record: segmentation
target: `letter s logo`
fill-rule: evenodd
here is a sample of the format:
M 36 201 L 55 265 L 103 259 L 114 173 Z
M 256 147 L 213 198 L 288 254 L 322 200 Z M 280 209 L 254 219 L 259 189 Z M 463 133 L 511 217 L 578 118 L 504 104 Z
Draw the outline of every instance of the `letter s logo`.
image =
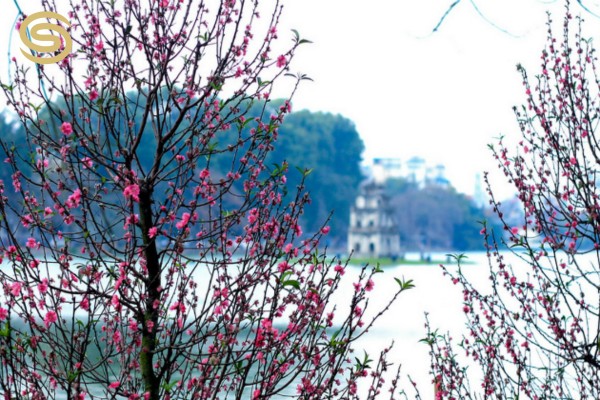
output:
M 53 53 L 61 49 L 61 38 L 50 34 L 40 34 L 39 31 L 44 30 L 54 31 L 60 34 L 64 41 L 64 48 L 62 52 L 57 55 L 50 57 L 37 57 L 21 49 L 22 54 L 32 62 L 40 64 L 48 64 L 60 62 L 70 54 L 72 49 L 72 40 L 69 34 L 65 28 L 59 25 L 46 22 L 39 23 L 30 28 L 29 25 L 37 20 L 51 18 L 64 23 L 70 27 L 71 25 L 67 18 L 57 13 L 46 11 L 35 13 L 29 16 L 23 21 L 19 30 L 21 39 L 24 45 L 30 49 L 38 53 Z M 39 45 L 32 42 L 27 33 L 28 27 L 30 32 L 31 38 L 40 41 L 52 42 L 52 45 Z

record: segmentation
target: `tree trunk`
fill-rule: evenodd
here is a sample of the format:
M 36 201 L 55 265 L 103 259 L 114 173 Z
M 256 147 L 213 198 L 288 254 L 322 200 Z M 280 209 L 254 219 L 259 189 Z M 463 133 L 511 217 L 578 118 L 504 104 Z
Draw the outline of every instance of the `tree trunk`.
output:
M 139 203 L 140 224 L 144 246 L 144 251 L 148 273 L 147 279 L 145 283 L 146 295 L 145 313 L 141 322 L 143 324 L 142 335 L 142 350 L 140 354 L 140 366 L 145 389 L 150 395 L 148 400 L 159 400 L 160 382 L 154 370 L 154 353 L 156 346 L 156 334 L 158 327 L 158 308 L 154 309 L 154 304 L 160 302 L 160 297 L 159 288 L 161 284 L 161 272 L 155 240 L 149 237 L 148 232 L 152 225 L 152 190 L 145 182 L 140 186 Z M 152 329 L 148 329 L 148 322 L 151 322 Z

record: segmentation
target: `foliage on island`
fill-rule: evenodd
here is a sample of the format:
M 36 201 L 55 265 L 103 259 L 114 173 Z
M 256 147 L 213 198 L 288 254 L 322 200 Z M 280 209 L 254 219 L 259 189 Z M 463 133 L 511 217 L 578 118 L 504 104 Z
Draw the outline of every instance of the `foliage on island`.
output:
M 431 182 L 423 185 L 417 183 L 410 179 L 394 178 L 386 182 L 387 190 L 399 229 L 403 249 L 422 252 L 439 251 L 476 251 L 482 248 L 483 240 L 481 232 L 483 222 L 487 222 L 490 227 L 498 226 L 498 222 L 491 210 L 485 207 L 478 207 L 471 198 L 464 194 L 457 192 L 448 182 L 443 185 Z

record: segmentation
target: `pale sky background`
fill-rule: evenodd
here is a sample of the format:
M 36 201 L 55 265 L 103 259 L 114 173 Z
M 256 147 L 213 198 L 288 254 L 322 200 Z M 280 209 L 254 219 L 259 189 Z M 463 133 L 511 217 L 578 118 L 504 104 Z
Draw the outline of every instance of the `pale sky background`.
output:
M 486 145 L 500 135 L 515 136 L 519 134 L 511 106 L 524 102 L 524 91 L 515 64 L 522 63 L 532 76 L 540 71 L 540 56 L 546 40 L 546 10 L 551 10 L 558 34 L 564 13 L 564 1 L 543 2 L 538 0 L 479 0 L 475 2 L 483 14 L 514 36 L 502 32 L 488 23 L 479 15 L 469 0 L 462 0 L 447 17 L 437 33 L 430 33 L 453 0 L 383 0 L 379 1 L 301 0 L 287 6 L 286 24 L 299 30 L 302 36 L 315 41 L 298 53 L 295 63 L 297 69 L 310 75 L 315 81 L 302 87 L 294 103 L 295 109 L 324 110 L 342 114 L 354 121 L 366 147 L 365 158 L 380 157 L 399 157 L 405 160 L 417 154 L 433 164 L 442 163 L 447 167 L 447 177 L 460 192 L 473 193 L 476 172 L 498 170 Z M 584 15 L 586 36 L 600 35 L 600 20 L 585 11 L 572 0 L 571 13 Z M 586 6 L 600 15 L 600 1 L 587 1 Z M 504 179 L 498 172 L 493 178 L 501 187 Z M 509 193 L 506 186 L 501 193 Z
M 539 57 L 545 44 L 546 32 L 546 9 L 553 13 L 557 33 L 564 13 L 564 1 L 516 0 L 475 0 L 481 12 L 498 26 L 511 33 L 504 33 L 487 22 L 479 15 L 470 0 L 463 0 L 453 9 L 437 32 L 430 33 L 453 0 L 292 0 L 287 2 L 279 30 L 282 40 L 291 36 L 290 28 L 297 29 L 303 37 L 315 42 L 300 48 L 290 69 L 308 74 L 315 81 L 303 83 L 293 102 L 295 110 L 305 109 L 340 113 L 354 122 L 366 146 L 365 160 L 375 157 L 396 157 L 406 160 L 413 156 L 423 157 L 431 164 L 445 164 L 447 177 L 460 192 L 473 193 L 476 172 L 497 170 L 487 146 L 499 135 L 518 137 L 518 130 L 511 106 L 521 104 L 524 98 L 520 77 L 515 67 L 520 61 L 534 76 L 539 70 Z M 0 56 L 7 54 L 8 35 L 18 11 L 11 0 L 4 0 L 0 23 Z M 588 14 L 574 1 L 571 7 L 573 14 L 583 14 L 587 20 L 584 28 L 586 36 L 600 35 L 600 19 Z M 588 0 L 584 4 L 600 15 L 600 0 Z M 0 77 L 7 78 L 6 57 L 1 57 Z M 31 12 L 35 1 L 21 1 L 22 6 Z M 501 187 L 504 180 L 497 173 L 494 181 Z M 500 194 L 509 194 L 506 185 Z M 14 35 L 13 41 L 19 41 L 18 35 Z

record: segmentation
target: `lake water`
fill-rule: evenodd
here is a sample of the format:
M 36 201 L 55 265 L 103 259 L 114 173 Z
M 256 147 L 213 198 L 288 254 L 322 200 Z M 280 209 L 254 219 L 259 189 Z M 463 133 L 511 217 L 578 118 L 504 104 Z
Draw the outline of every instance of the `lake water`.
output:
M 406 379 L 407 374 L 418 383 L 423 400 L 433 399 L 433 392 L 429 370 L 430 359 L 427 345 L 418 341 L 426 336 L 424 312 L 428 312 L 432 327 L 439 328 L 441 332 L 449 332 L 457 339 L 461 332 L 465 321 L 462 309 L 462 295 L 460 287 L 453 285 L 449 278 L 443 276 L 443 271 L 437 263 L 429 265 L 405 265 L 384 268 L 385 272 L 374 277 L 375 287 L 365 320 L 376 310 L 382 308 L 397 289 L 397 284 L 393 277 L 412 279 L 415 287 L 403 293 L 386 314 L 377 322 L 369 333 L 355 343 L 356 356 L 362 355 L 364 350 L 368 352 L 372 359 L 376 359 L 383 347 L 394 341 L 394 346 L 387 360 L 402 364 L 403 380 L 408 393 L 412 393 Z M 485 253 L 468 253 L 468 263 L 462 266 L 463 273 L 480 286 L 486 285 L 489 274 Z M 360 267 L 348 267 L 340 289 L 333 298 L 339 310 L 348 306 L 348 298 L 343 295 L 354 291 L 352 285 L 360 271 Z M 446 260 L 445 254 L 432 254 L 433 260 Z M 408 254 L 406 258 L 415 258 L 417 254 Z M 456 270 L 455 264 L 450 264 L 448 269 Z
M 411 386 L 406 378 L 407 373 L 417 383 L 423 399 L 433 399 L 433 388 L 429 374 L 430 362 L 429 350 L 427 344 L 418 342 L 426 336 L 425 321 L 425 312 L 429 313 L 429 320 L 433 329 L 439 328 L 440 333 L 449 332 L 457 340 L 462 331 L 466 320 L 462 310 L 463 298 L 460 286 L 453 284 L 448 276 L 444 276 L 439 264 L 407 266 L 385 267 L 385 273 L 378 275 L 375 284 L 377 295 L 371 300 L 371 310 L 379 309 L 384 305 L 387 298 L 385 293 L 392 293 L 397 287 L 397 283 L 391 277 L 402 277 L 413 280 L 415 287 L 401 294 L 398 300 L 374 327 L 370 334 L 357 341 L 357 352 L 362 355 L 362 347 L 371 355 L 377 355 L 383 346 L 393 340 L 394 346 L 388 359 L 402 364 L 403 380 L 407 393 L 411 394 Z M 479 286 L 487 285 L 489 270 L 485 253 L 468 253 L 466 262 L 461 268 L 463 273 Z M 446 260 L 445 254 L 433 254 L 433 260 Z M 456 264 L 447 264 L 449 271 L 456 271 Z

